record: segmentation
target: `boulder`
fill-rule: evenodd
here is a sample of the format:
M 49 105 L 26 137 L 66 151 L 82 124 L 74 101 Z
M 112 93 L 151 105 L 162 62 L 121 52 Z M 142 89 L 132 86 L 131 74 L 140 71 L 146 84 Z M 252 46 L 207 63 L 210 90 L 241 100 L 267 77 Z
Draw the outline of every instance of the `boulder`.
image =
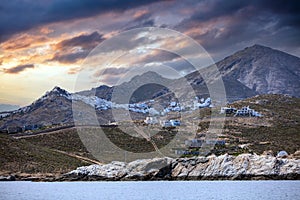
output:
M 288 153 L 285 151 L 279 151 L 276 157 L 279 158 L 287 158 L 288 157 Z

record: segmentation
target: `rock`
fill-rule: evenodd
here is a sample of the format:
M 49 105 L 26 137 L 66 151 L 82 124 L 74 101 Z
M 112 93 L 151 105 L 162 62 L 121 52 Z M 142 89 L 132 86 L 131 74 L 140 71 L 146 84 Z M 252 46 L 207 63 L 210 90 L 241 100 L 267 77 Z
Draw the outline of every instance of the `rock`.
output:
M 15 176 L 11 175 L 9 176 L 0 176 L 0 181 L 15 181 L 16 180 Z
M 296 151 L 295 153 L 290 155 L 289 158 L 292 159 L 300 159 L 300 151 Z
M 206 157 L 182 158 L 175 159 L 167 158 L 159 158 L 138 160 L 128 163 L 118 162 L 114 162 L 104 165 L 95 165 L 80 167 L 64 175 L 64 178 L 59 180 L 200 180 L 204 179 L 208 180 L 217 179 L 248 179 L 300 179 L 300 160 L 275 157 L 270 155 L 242 154 L 238 156 L 233 156 L 226 154 L 225 155 L 217 156 L 214 155 Z
M 285 151 L 282 151 L 278 152 L 278 153 L 276 157 L 279 158 L 287 158 L 288 157 L 288 153 Z
M 155 179 L 159 178 L 163 178 L 165 176 L 169 173 L 168 168 L 170 169 L 170 167 L 172 159 L 170 158 L 153 158 L 155 159 L 137 160 L 132 162 L 127 165 L 127 174 L 124 179 L 137 179 L 142 180 L 154 178 Z
M 266 150 L 268 151 L 264 151 L 262 155 L 270 156 L 274 156 L 274 152 L 271 150 Z
M 119 162 L 115 161 L 109 164 L 103 165 L 93 165 L 80 167 L 75 170 L 72 171 L 65 175 L 65 177 L 72 177 L 77 176 L 86 177 L 90 178 L 93 177 L 100 180 L 107 180 L 105 179 L 112 180 L 118 180 L 128 174 L 127 164 L 123 162 Z

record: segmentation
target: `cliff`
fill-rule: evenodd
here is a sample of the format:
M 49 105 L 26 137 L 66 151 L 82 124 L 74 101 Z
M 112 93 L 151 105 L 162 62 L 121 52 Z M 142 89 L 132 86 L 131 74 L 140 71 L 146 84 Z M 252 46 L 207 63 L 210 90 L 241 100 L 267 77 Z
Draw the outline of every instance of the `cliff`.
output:
M 172 180 L 218 180 L 223 179 L 238 180 L 261 179 L 300 179 L 300 160 L 288 158 L 277 158 L 269 155 L 243 154 L 236 156 L 226 155 L 203 157 L 170 159 L 172 158 L 161 158 L 138 160 L 129 163 L 119 162 L 112 162 L 109 164 L 84 166 L 70 172 L 57 179 L 59 181 L 68 181 L 85 180 L 89 181 L 98 180 Z

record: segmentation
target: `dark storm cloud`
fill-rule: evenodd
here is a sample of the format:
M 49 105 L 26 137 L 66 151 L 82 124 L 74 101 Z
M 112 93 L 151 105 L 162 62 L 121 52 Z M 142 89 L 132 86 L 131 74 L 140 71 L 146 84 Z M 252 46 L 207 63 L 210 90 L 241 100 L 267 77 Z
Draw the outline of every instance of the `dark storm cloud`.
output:
M 123 26 L 126 27 L 122 29 L 125 30 L 123 31 L 132 29 L 137 28 L 146 27 L 155 26 L 155 22 L 152 16 L 152 13 L 146 12 L 137 17 L 133 20 L 127 24 Z
M 57 44 L 57 48 L 62 49 L 72 47 L 81 47 L 85 49 L 92 49 L 95 47 L 104 40 L 103 35 L 101 35 L 97 32 L 94 32 L 90 34 L 85 34 L 68 39 L 62 41 Z
M 32 64 L 26 64 L 24 65 L 18 65 L 18 66 L 7 69 L 4 69 L 5 74 L 6 73 L 13 74 L 17 74 L 27 69 L 34 68 L 34 65 Z
M 64 40 L 60 42 L 56 45 L 56 49 L 59 51 L 52 57 L 51 61 L 57 61 L 63 63 L 73 63 L 85 58 L 90 52 L 90 51 L 103 41 L 104 41 L 103 35 L 101 35 L 97 32 L 94 32 L 90 34 L 84 34 L 74 37 L 73 38 Z
M 49 23 L 82 18 L 96 15 L 112 11 L 123 11 L 127 9 L 131 9 L 140 6 L 150 4 L 154 2 L 158 2 L 158 0 L 141 0 L 137 1 L 127 0 L 59 0 L 50 1 L 46 0 L 39 1 L 7 0 L 2 0 L 0 3 L 0 42 L 10 37 L 12 34 L 27 30 L 37 26 Z
M 299 37 L 300 33 L 300 1 L 285 1 L 281 0 L 271 1 L 272 0 L 261 1 L 257 0 L 253 1 L 239 1 L 235 0 L 231 1 L 225 1 L 215 0 L 213 1 L 204 1 L 199 4 L 206 9 L 196 12 L 175 27 L 177 30 L 184 31 L 194 28 L 199 28 L 199 31 L 204 26 L 223 20 L 223 24 L 221 25 L 214 26 L 205 32 L 193 33 L 192 37 L 198 41 L 209 51 L 220 55 L 217 59 L 221 59 L 224 55 L 232 53 L 237 50 L 256 43 L 259 43 L 275 47 L 279 47 L 285 49 L 290 49 L 299 47 L 300 43 Z
M 87 57 L 89 53 L 89 51 L 82 51 L 84 52 L 79 52 L 63 53 L 65 52 L 56 53 L 53 57 L 53 58 L 48 61 L 57 61 L 61 63 L 68 64 L 76 63 L 77 62 Z
M 267 12 L 271 12 L 275 17 L 279 17 L 279 21 L 283 23 L 280 25 L 294 25 L 299 27 L 300 14 L 300 2 L 296 0 L 289 1 L 281 0 L 268 0 L 260 1 L 262 0 L 244 1 L 234 0 L 228 1 L 216 0 L 211 1 L 204 1 L 202 5 L 208 7 L 204 11 L 198 12 L 194 14 L 188 19 L 184 21 L 184 23 L 197 21 L 198 22 L 202 22 L 220 17 L 229 16 L 233 15 L 239 12 L 243 16 L 243 20 L 250 16 L 263 16 Z M 252 8 L 251 13 L 247 12 L 247 8 Z

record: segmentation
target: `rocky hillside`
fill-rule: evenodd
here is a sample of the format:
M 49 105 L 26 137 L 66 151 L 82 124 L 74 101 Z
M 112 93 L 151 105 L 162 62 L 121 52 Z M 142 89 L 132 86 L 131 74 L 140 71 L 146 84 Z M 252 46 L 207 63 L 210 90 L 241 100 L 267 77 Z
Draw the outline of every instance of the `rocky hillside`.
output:
M 114 162 L 104 165 L 95 165 L 80 167 L 66 174 L 57 180 L 110 180 L 203 180 L 226 179 L 295 179 L 300 180 L 300 160 L 293 159 L 279 158 L 267 155 L 260 155 L 242 154 L 238 156 L 223 155 L 219 156 L 200 157 L 175 159 L 167 158 L 161 158 L 141 160 L 137 160 L 129 163 L 119 162 Z
M 237 80 L 249 88 L 260 94 L 287 94 L 293 96 L 300 97 L 300 59 L 296 57 L 283 52 L 259 45 L 254 45 L 254 46 L 247 48 L 232 55 L 226 58 L 217 64 L 223 76 L 224 77 Z
M 140 75 L 134 76 L 130 81 L 122 83 L 122 84 L 110 87 L 105 85 L 102 85 L 96 88 L 92 88 L 91 90 L 87 90 L 76 93 L 80 95 L 91 96 L 96 96 L 103 99 L 110 101 L 112 100 L 113 92 L 117 93 L 119 95 L 114 97 L 113 101 L 118 102 L 123 102 L 123 96 L 127 96 L 132 93 L 131 100 L 130 98 L 130 103 L 135 103 L 144 101 L 158 97 L 165 94 L 169 91 L 166 87 L 170 86 L 175 81 L 163 77 L 156 73 L 151 71 L 150 71 Z
M 252 96 L 256 94 L 287 94 L 292 96 L 299 97 L 300 91 L 300 58 L 291 55 L 271 48 L 259 45 L 253 45 L 255 46 L 248 47 L 243 50 L 239 51 L 232 55 L 225 58 L 216 64 L 219 69 L 224 81 L 227 96 L 231 100 L 243 99 L 243 98 Z M 196 84 L 203 84 L 203 80 L 199 78 L 198 72 L 187 75 L 187 79 L 194 83 L 196 79 Z
M 3 130 L 8 127 L 14 127 L 19 126 L 21 127 L 25 125 L 34 125 L 38 126 L 42 125 L 45 126 L 55 124 L 69 124 L 73 122 L 72 115 L 72 102 L 70 98 L 69 98 L 71 94 L 64 90 L 56 86 L 54 89 L 50 91 L 45 93 L 42 97 L 38 99 L 30 105 L 19 109 L 13 112 L 8 116 L 4 118 L 0 121 L 0 126 Z

